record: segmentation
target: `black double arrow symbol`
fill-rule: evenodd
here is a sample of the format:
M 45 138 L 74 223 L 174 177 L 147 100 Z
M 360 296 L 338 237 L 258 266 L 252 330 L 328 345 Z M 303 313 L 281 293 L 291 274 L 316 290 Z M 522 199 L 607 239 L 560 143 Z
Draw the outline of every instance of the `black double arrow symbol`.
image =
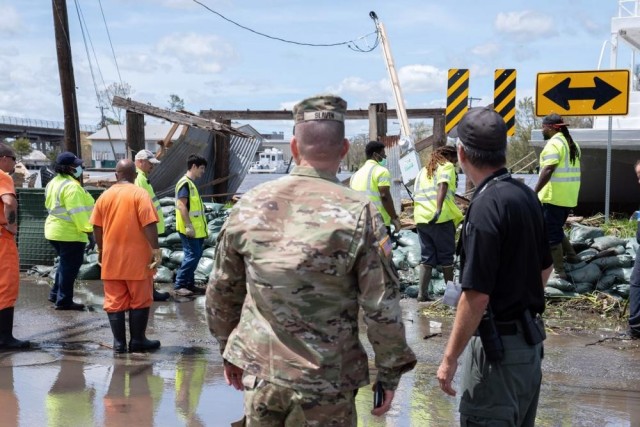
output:
M 610 101 L 622 93 L 620 90 L 598 77 L 594 77 L 594 86 L 590 87 L 569 87 L 571 82 L 571 77 L 568 77 L 547 91 L 544 96 L 561 107 L 566 110 L 570 110 L 570 106 L 569 101 L 576 100 L 594 100 L 593 110 L 596 110 Z

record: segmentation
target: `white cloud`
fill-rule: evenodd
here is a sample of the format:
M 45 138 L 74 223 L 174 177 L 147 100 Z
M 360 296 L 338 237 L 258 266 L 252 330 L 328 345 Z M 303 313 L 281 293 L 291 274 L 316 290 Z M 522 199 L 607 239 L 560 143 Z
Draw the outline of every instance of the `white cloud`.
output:
M 0 4 L 0 33 L 9 33 L 14 34 L 18 33 L 22 26 L 21 18 L 18 13 L 14 7 L 8 5 L 4 5 Z
M 498 32 L 505 33 L 520 39 L 527 39 L 538 38 L 551 35 L 556 34 L 554 17 L 535 11 L 526 10 L 518 12 L 501 12 L 496 16 L 495 27 Z
M 471 50 L 472 54 L 482 57 L 493 57 L 500 53 L 500 47 L 497 43 L 493 43 L 489 42 L 491 43 L 487 43 L 473 47 Z
M 442 87 L 446 87 L 447 77 L 447 71 L 439 69 L 430 65 L 423 65 L 417 64 L 402 67 L 399 71 L 398 75 L 402 88 L 403 92 L 431 92 L 440 91 Z
M 157 45 L 157 52 L 165 56 L 174 57 L 181 65 L 185 73 L 201 73 L 208 74 L 221 72 L 230 61 L 234 61 L 238 55 L 230 44 L 213 35 L 201 35 L 193 33 L 186 34 L 173 34 L 166 36 L 159 41 Z

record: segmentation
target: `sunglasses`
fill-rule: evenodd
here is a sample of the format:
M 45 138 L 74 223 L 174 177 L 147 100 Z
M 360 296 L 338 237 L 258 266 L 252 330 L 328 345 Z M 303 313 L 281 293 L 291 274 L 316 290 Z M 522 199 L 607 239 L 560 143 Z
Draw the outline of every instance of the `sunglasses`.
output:
M 16 157 L 14 156 L 8 156 L 4 155 L 6 156 L 0 156 L 0 157 L 11 158 L 14 162 L 16 161 Z

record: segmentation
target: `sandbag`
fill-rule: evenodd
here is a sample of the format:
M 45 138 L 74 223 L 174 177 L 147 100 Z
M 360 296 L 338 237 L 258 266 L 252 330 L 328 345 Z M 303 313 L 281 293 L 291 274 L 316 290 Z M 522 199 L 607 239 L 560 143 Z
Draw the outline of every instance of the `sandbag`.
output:
M 205 248 L 214 247 L 216 246 L 217 239 L 219 234 L 219 232 L 209 232 L 208 236 L 205 239 L 203 244 Z
M 208 275 L 204 275 L 201 273 L 196 271 L 194 274 L 194 281 L 199 284 L 206 284 L 208 281 Z
M 565 271 L 568 272 L 578 270 L 586 266 L 588 262 L 583 261 L 579 261 L 581 262 L 570 264 L 572 263 L 564 263 Z
M 432 278 L 431 283 L 432 294 L 440 296 L 444 295 L 444 293 L 446 289 L 446 284 L 444 280 L 444 278 Z
M 626 253 L 626 241 L 624 245 L 620 245 L 613 248 L 617 255 L 621 255 Z
M 99 255 L 96 253 L 93 253 L 85 255 L 85 263 L 97 263 L 98 261 Z
M 564 297 L 564 292 L 560 290 L 550 286 L 546 286 L 544 290 L 544 292 L 545 296 L 550 298 L 559 297 Z
M 618 283 L 623 282 L 629 283 L 632 270 L 631 268 L 623 268 L 617 267 L 615 268 L 610 268 L 604 271 L 602 276 L 614 276 Z
M 394 250 L 392 254 L 392 260 L 393 264 L 397 270 L 405 270 L 409 268 L 406 258 L 406 254 L 403 252 L 398 250 Z
M 626 254 L 621 254 L 623 255 L 618 255 L 617 257 L 620 261 L 620 267 L 623 268 L 632 268 L 634 264 L 634 258 L 632 255 Z
M 225 204 L 207 202 L 203 203 L 205 207 L 205 212 L 211 212 L 217 215 L 224 212 L 225 208 Z
M 617 294 L 626 299 L 628 299 L 629 298 L 630 286 L 629 284 L 619 284 L 612 287 L 611 291 Z
M 163 264 L 168 261 L 170 260 L 170 255 L 171 257 L 172 250 L 168 248 L 161 248 Z
M 587 249 L 582 251 L 577 254 L 577 257 L 582 261 L 588 261 L 594 257 L 598 254 L 598 250 L 594 248 L 589 248 Z
M 604 236 L 604 232 L 601 228 L 585 226 L 577 223 L 573 223 L 571 227 L 569 238 L 572 244 L 575 242 L 584 242 L 588 240 L 593 239 Z
M 406 270 L 398 270 L 398 276 L 401 287 L 409 286 L 415 284 L 419 280 L 415 270 L 411 268 Z
M 157 267 L 156 272 L 154 276 L 154 282 L 161 283 L 173 283 L 173 273 L 171 270 L 164 266 L 161 266 Z
M 595 285 L 591 283 L 586 282 L 582 282 L 580 283 L 576 283 L 575 286 L 575 292 L 580 294 L 584 294 L 592 292 L 595 290 Z
M 601 269 L 597 266 L 592 264 L 588 264 L 583 267 L 573 271 L 567 271 L 567 275 L 571 278 L 572 282 L 576 283 L 579 282 L 583 282 L 596 283 L 601 274 Z
M 177 244 L 181 245 L 182 243 L 179 233 L 175 232 L 170 234 L 164 239 L 165 246 L 172 246 Z
M 215 253 L 216 249 L 215 247 L 211 247 L 204 250 L 202 256 L 207 258 L 214 259 L 215 257 Z
M 164 197 L 158 200 L 161 207 L 169 206 L 174 207 L 175 207 L 175 205 L 176 199 L 172 197 Z
M 398 245 L 404 247 L 413 246 L 417 245 L 419 248 L 419 238 L 418 234 L 409 230 L 401 230 L 398 234 L 398 240 L 397 238 Z
M 170 258 L 170 262 L 174 264 L 181 265 L 184 259 L 184 252 L 182 251 L 175 251 L 171 253 Z
M 27 272 L 27 275 L 31 275 L 39 277 L 45 277 L 50 274 L 52 270 L 54 270 L 55 269 L 51 266 L 41 265 L 32 265 Z
M 408 285 L 404 291 L 406 297 L 411 298 L 417 298 L 419 291 L 419 286 L 417 285 L 410 285 L 409 287 Z
M 96 262 L 84 264 L 80 267 L 77 277 L 78 280 L 100 280 L 101 269 L 100 265 Z
M 558 277 L 553 277 L 548 280 L 547 285 L 559 290 L 564 291 L 575 291 L 576 289 L 575 285 L 572 283 L 566 280 L 562 279 Z
M 175 214 L 175 207 L 173 206 L 161 206 L 161 210 L 164 217 L 167 217 Z
M 602 275 L 598 280 L 596 285 L 596 289 L 599 291 L 605 291 L 611 289 L 614 284 L 615 284 L 616 280 L 616 276 L 612 275 Z
M 416 254 L 416 251 L 414 251 L 410 250 L 406 252 L 406 258 L 408 265 L 412 268 L 413 268 L 419 265 L 421 260 L 421 256 L 419 250 Z
M 214 264 L 214 261 L 210 258 L 205 257 L 201 257 L 197 266 L 196 271 L 208 277 L 208 276 L 211 272 Z
M 603 251 L 621 245 L 625 245 L 626 242 L 624 240 L 614 236 L 603 236 L 595 238 L 591 246 L 599 251 Z
M 616 256 L 610 256 L 603 258 L 599 258 L 592 261 L 591 264 L 596 265 L 602 270 L 606 270 L 610 268 L 621 267 L 621 259 Z

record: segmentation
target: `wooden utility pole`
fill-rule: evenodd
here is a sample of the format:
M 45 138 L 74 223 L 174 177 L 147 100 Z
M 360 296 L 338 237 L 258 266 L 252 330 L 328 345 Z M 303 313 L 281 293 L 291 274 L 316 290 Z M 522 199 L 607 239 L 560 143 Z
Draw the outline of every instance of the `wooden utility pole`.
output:
M 145 138 L 144 119 L 144 115 L 136 112 L 126 111 L 126 131 L 127 135 L 126 137 L 127 143 L 125 157 L 133 160 L 136 153 L 141 150 L 145 149 Z
M 64 123 L 65 131 L 63 143 L 64 150 L 72 152 L 78 156 L 81 156 L 80 143 L 80 136 L 74 74 L 72 61 L 66 0 L 52 0 L 54 28 L 62 99 L 63 103 Z
M 369 141 L 379 141 L 381 137 L 385 137 L 387 133 L 387 107 L 386 103 L 373 103 L 369 105 Z

